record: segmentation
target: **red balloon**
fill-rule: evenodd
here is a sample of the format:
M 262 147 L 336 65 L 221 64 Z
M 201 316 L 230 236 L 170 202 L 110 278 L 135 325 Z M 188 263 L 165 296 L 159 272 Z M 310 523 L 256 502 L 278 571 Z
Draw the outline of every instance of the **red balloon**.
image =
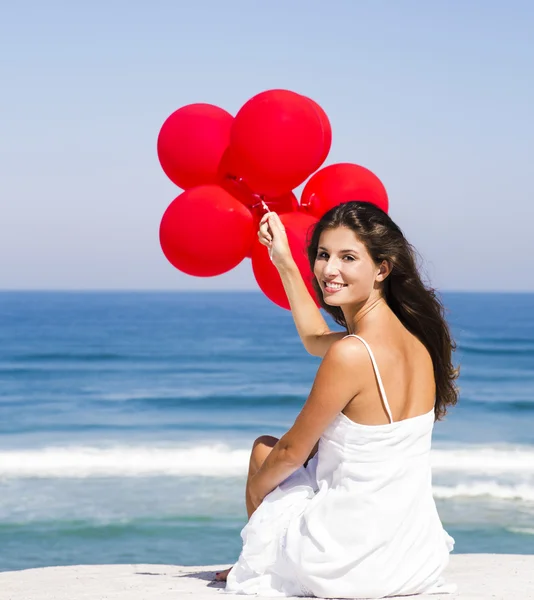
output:
M 312 104 L 316 111 L 321 121 L 323 129 L 323 141 L 324 149 L 323 154 L 320 165 L 325 161 L 328 155 L 331 148 L 332 140 L 332 130 L 330 122 L 326 113 L 320 105 L 310 98 L 307 97 L 307 100 Z
M 192 104 L 182 107 L 170 115 L 164 123 L 160 131 L 157 142 L 157 150 L 160 163 L 167 176 L 179 187 L 186 189 L 200 185 L 217 183 L 217 175 L 218 167 L 224 152 L 229 143 L 233 117 L 226 111 L 219 107 L 209 104 Z
M 291 251 L 294 259 L 310 293 L 318 305 L 312 283 L 313 276 L 309 264 L 307 253 L 308 238 L 311 234 L 311 227 L 317 222 L 316 218 L 300 213 L 287 213 L 279 216 L 285 227 Z M 252 265 L 255 278 L 260 288 L 268 298 L 282 308 L 291 309 L 278 272 L 269 257 L 268 249 L 256 239 L 253 244 L 252 255 Z
M 287 90 L 270 90 L 256 95 L 244 104 L 235 117 L 231 130 L 231 148 L 235 158 L 238 175 L 244 179 L 249 187 L 256 193 L 269 196 L 278 196 L 290 191 L 299 185 L 322 164 L 325 147 L 324 129 L 321 117 L 312 103 L 303 96 Z
M 240 263 L 251 246 L 255 233 L 252 215 L 245 206 L 220 187 L 215 185 L 208 185 L 189 189 L 181 194 L 169 205 L 162 218 L 160 228 L 160 243 L 165 256 L 174 267 L 187 274 L 202 277 L 215 276 L 228 271 Z
M 349 201 L 362 201 L 373 203 L 387 213 L 389 206 L 388 197 L 385 188 L 379 178 L 366 168 L 355 164 L 347 163 L 338 163 L 326 167 L 315 173 L 305 185 L 301 198 L 301 210 L 319 218 L 330 209 L 341 203 Z

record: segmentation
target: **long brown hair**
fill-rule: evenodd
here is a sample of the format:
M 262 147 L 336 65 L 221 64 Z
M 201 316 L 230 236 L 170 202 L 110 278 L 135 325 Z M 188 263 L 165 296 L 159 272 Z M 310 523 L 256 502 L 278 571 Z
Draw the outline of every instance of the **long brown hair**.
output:
M 312 272 L 317 255 L 320 237 L 323 231 L 340 227 L 351 229 L 365 246 L 375 264 L 379 265 L 385 260 L 391 265 L 391 271 L 383 285 L 383 295 L 390 308 L 408 330 L 424 344 L 432 359 L 436 388 L 435 417 L 437 421 L 445 415 L 447 406 L 457 404 L 458 390 L 455 384 L 459 371 L 452 365 L 452 353 L 456 347 L 444 315 L 444 308 L 434 289 L 426 286 L 423 282 L 416 263 L 416 252 L 406 239 L 401 230 L 384 211 L 370 203 L 354 201 L 340 204 L 327 212 L 314 227 L 308 247 L 308 256 Z M 341 308 L 326 305 L 317 280 L 313 277 L 313 284 L 318 298 L 323 308 L 343 327 L 348 327 Z

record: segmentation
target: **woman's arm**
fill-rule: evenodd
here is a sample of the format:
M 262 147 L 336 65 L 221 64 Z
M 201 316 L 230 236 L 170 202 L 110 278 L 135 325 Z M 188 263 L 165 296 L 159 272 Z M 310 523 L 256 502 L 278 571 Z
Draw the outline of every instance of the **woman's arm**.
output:
M 250 480 L 247 492 L 255 509 L 266 496 L 295 471 L 306 461 L 323 432 L 334 419 L 360 391 L 355 371 L 369 359 L 365 346 L 352 338 L 332 344 L 319 368 L 310 395 L 291 429 L 279 440 L 258 471 Z
M 260 223 L 259 238 L 261 243 L 270 248 L 273 262 L 278 269 L 290 306 L 297 331 L 306 350 L 314 356 L 324 357 L 332 343 L 344 337 L 347 332 L 332 332 L 310 294 L 305 284 L 298 268 L 291 254 L 284 227 L 277 214 L 272 212 L 264 215 Z

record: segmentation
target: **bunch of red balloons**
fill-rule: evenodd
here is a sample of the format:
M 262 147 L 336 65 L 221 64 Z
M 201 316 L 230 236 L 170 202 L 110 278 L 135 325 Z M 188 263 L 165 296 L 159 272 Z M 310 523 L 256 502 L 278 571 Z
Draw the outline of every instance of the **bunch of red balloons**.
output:
M 219 275 L 232 269 L 246 257 L 251 258 L 255 278 L 264 294 L 279 306 L 290 308 L 279 276 L 269 257 L 267 249 L 259 243 L 256 233 L 259 221 L 267 208 L 278 213 L 285 227 L 293 256 L 312 295 L 312 275 L 306 255 L 307 236 L 311 227 L 327 210 L 344 201 L 355 200 L 371 202 L 388 211 L 388 197 L 382 182 L 368 169 L 352 163 L 333 164 L 317 171 L 328 156 L 332 139 L 331 125 L 325 111 L 313 100 L 289 90 L 269 90 L 256 95 L 245 103 L 234 117 L 222 108 L 209 104 L 192 104 L 181 107 L 169 116 L 159 132 L 157 147 L 160 164 L 171 181 L 184 190 L 168 207 L 161 220 L 160 241 L 163 252 L 172 265 L 186 274 L 203 277 Z M 293 190 L 311 175 L 298 202 Z

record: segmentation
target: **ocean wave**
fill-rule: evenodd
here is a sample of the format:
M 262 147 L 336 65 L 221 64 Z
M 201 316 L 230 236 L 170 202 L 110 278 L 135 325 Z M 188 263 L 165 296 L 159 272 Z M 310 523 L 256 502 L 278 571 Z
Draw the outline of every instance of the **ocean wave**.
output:
M 74 447 L 48 447 L 41 449 L 0 451 L 0 478 L 70 478 L 168 476 L 202 476 L 221 477 L 242 476 L 246 474 L 250 454 L 250 450 L 240 449 L 232 449 L 224 445 L 185 447 L 120 446 L 103 448 L 78 446 Z
M 461 397 L 461 404 L 473 408 L 482 409 L 485 413 L 486 411 L 497 412 L 504 412 L 508 413 L 513 412 L 529 412 L 534 411 L 534 400 L 526 399 L 515 399 L 497 400 L 480 398 L 468 397 Z
M 306 393 L 290 393 L 290 388 L 295 386 L 287 385 L 285 392 L 275 388 L 271 394 L 265 394 L 265 388 L 272 387 L 268 384 L 263 386 L 258 386 L 232 394 L 224 393 L 206 393 L 199 390 L 195 393 L 191 390 L 177 391 L 174 395 L 154 397 L 150 396 L 136 398 L 131 400 L 131 404 L 160 408 L 171 408 L 175 406 L 197 406 L 229 409 L 241 407 L 262 407 L 269 408 L 287 406 L 297 408 L 303 405 L 306 399 Z
M 471 333 L 464 331 L 462 331 L 458 338 L 460 342 L 464 342 L 478 344 L 482 343 L 485 344 L 514 344 L 521 345 L 525 344 L 534 346 L 534 338 L 531 336 L 514 336 L 503 334 L 505 335 L 490 335 L 478 333 Z M 509 334 L 509 331 L 505 332 Z
M 6 450 L 0 451 L 0 478 L 69 478 L 170 476 L 243 477 L 247 472 L 250 453 L 250 448 L 232 448 L 226 444 L 200 445 L 193 446 L 116 446 L 106 447 L 84 446 L 55 446 L 36 449 Z M 433 472 L 437 475 L 469 475 L 475 477 L 489 476 L 520 477 L 532 477 L 534 473 L 534 446 L 496 448 L 478 447 L 458 449 L 433 449 L 431 456 Z
M 54 352 L 32 353 L 17 355 L 10 357 L 12 361 L 27 363 L 52 362 L 80 362 L 107 361 L 151 358 L 143 356 L 130 356 L 119 353 L 94 351 L 96 352 L 74 352 Z
M 460 484 L 452 486 L 433 486 L 433 492 L 435 497 L 441 499 L 468 498 L 473 498 L 488 497 L 494 499 L 505 500 L 534 502 L 534 486 L 526 484 L 510 485 L 505 485 L 495 482 L 475 482 L 467 484 Z
M 506 530 L 512 533 L 527 535 L 534 535 L 534 528 L 520 527 L 510 527 Z
M 504 339 L 497 343 L 468 343 L 459 341 L 457 347 L 457 352 L 466 354 L 481 355 L 495 355 L 534 356 L 534 344 L 528 340 L 524 340 L 523 343 L 513 342 Z
M 516 474 L 534 474 L 534 447 L 530 446 L 514 447 L 505 447 L 499 449 L 475 446 L 471 448 L 445 449 L 434 449 L 431 455 L 432 465 L 434 472 L 470 473 L 474 475 Z
M 248 364 L 252 367 L 266 363 L 275 364 L 290 360 L 296 364 L 302 360 L 302 356 L 294 352 L 290 347 L 282 349 L 278 347 L 259 349 L 253 345 L 248 349 L 241 349 L 230 348 L 227 343 L 220 342 L 217 346 L 212 346 L 207 350 L 201 343 L 196 347 L 189 346 L 185 349 L 174 349 L 168 352 L 148 351 L 129 352 L 118 350 L 114 352 L 102 350 L 77 350 L 61 352 L 43 352 L 12 354 L 2 353 L 0 360 L 0 367 L 1 371 L 25 368 L 36 370 L 45 367 L 54 367 L 58 368 L 65 364 L 82 364 L 87 363 L 91 366 L 95 363 L 120 363 L 150 366 L 152 364 L 162 365 L 167 368 L 196 372 L 217 371 L 221 363 L 232 365 L 236 363 Z M 206 360 L 210 366 L 206 367 Z
M 97 535 L 101 532 L 110 533 L 119 533 L 133 528 L 149 530 L 175 528 L 190 529 L 196 527 L 203 527 L 217 522 L 217 526 L 232 525 L 235 518 L 224 515 L 161 515 L 150 517 L 133 516 L 116 518 L 116 516 L 70 519 L 66 518 L 35 519 L 32 514 L 27 514 L 27 518 L 23 519 L 18 515 L 19 519 L 10 522 L 5 520 L 0 523 L 0 536 L 4 535 L 15 534 L 19 531 L 27 528 L 30 523 L 33 532 L 44 533 L 51 533 L 55 536 L 59 535 L 72 534 L 78 537 L 88 534 L 92 536 Z

